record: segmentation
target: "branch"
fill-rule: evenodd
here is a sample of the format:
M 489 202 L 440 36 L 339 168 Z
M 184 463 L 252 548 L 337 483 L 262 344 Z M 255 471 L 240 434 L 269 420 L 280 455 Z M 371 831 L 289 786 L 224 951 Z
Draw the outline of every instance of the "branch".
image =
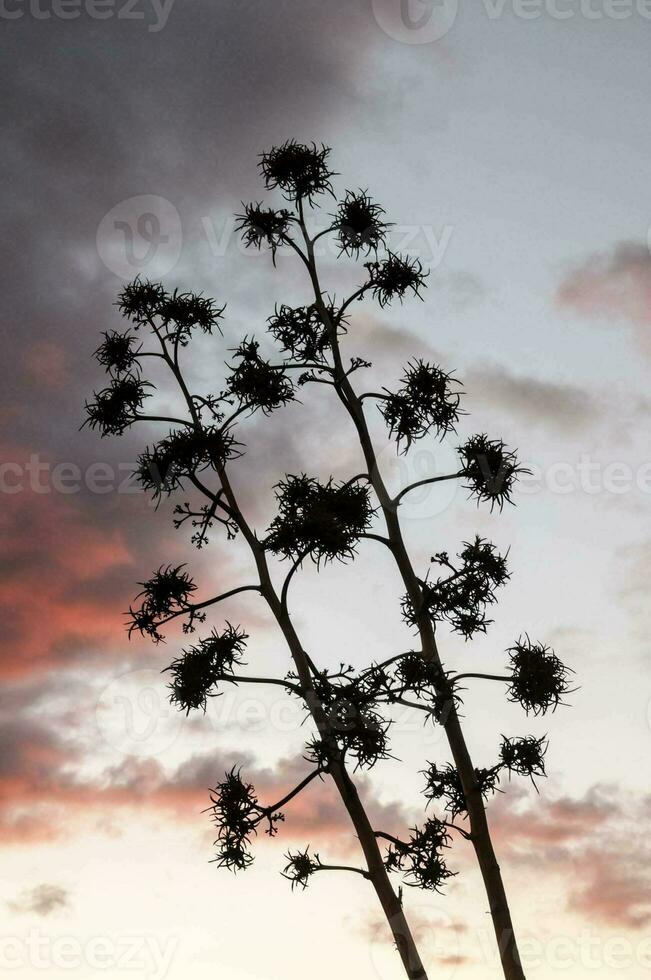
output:
M 215 679 L 224 682 L 232 683 L 237 686 L 240 683 L 247 683 L 264 684 L 281 686 L 289 690 L 296 695 L 301 696 L 303 692 L 299 686 L 288 681 L 278 678 L 264 678 L 236 675 L 221 675 Z
M 392 506 L 397 506 L 404 495 L 421 486 L 460 478 L 465 475 L 463 471 L 459 471 L 459 472 L 442 476 L 427 478 L 416 482 L 403 489 L 391 502 Z
M 462 673 L 450 678 L 450 683 L 455 683 L 460 680 L 473 678 L 503 682 L 511 682 L 513 678 L 507 675 L 495 675 L 479 673 Z
M 316 769 L 306 777 L 289 793 L 274 805 L 267 807 L 261 808 L 262 812 L 264 816 L 269 816 L 283 807 L 302 791 L 306 786 L 316 778 L 320 777 L 322 770 Z
M 235 588 L 212 598 L 196 604 L 189 603 L 167 617 L 156 622 L 157 627 L 165 625 L 178 617 L 190 614 L 193 615 L 202 610 L 229 598 L 237 594 L 249 591 L 255 591 L 261 594 L 261 586 L 257 585 L 249 585 Z
M 317 871 L 346 871 L 359 874 L 367 880 L 373 880 L 369 872 L 365 870 L 351 866 L 319 864 L 319 866 L 315 868 L 313 874 Z
M 293 576 L 309 553 L 309 549 L 306 549 L 297 557 L 285 579 L 282 587 L 281 598 L 281 605 L 284 610 L 287 611 L 287 596 L 290 583 Z

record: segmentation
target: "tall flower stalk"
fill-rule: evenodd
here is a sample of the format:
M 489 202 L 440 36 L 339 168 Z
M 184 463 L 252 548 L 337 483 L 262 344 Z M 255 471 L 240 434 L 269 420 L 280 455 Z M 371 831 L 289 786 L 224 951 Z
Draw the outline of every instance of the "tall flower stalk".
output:
M 458 447 L 459 465 L 454 473 L 419 480 L 391 496 L 382 475 L 366 415 L 375 402 L 399 451 L 407 452 L 414 441 L 452 435 L 461 412 L 461 390 L 455 378 L 439 366 L 416 360 L 407 365 L 398 391 L 359 391 L 355 383 L 370 363 L 358 357 L 346 362 L 341 346 L 355 302 L 369 297 L 382 307 L 423 291 L 427 274 L 418 261 L 387 251 L 384 211 L 364 190 L 345 192 L 326 228 L 312 235 L 305 213 L 334 193 L 328 148 L 289 142 L 262 154 L 260 167 L 267 189 L 278 189 L 285 199 L 282 209 L 251 202 L 238 217 L 245 245 L 269 248 L 274 262 L 279 247 L 291 248 L 304 268 L 310 295 L 304 307 L 281 306 L 269 317 L 268 330 L 280 352 L 278 360 L 266 360 L 257 341 L 246 337 L 232 353 L 220 392 L 192 392 L 182 363 L 195 333 L 220 331 L 225 309 L 206 298 L 137 279 L 123 290 L 118 305 L 130 327 L 106 334 L 95 355 L 108 374 L 108 382 L 86 406 L 87 423 L 104 435 L 120 435 L 136 423 L 170 426 L 168 431 L 141 454 L 136 473 L 144 490 L 157 498 L 182 492 L 193 498 L 176 504 L 174 526 L 189 529 L 192 543 L 201 549 L 220 526 L 228 540 L 240 535 L 247 545 L 255 571 L 255 579 L 203 600 L 185 566 L 161 565 L 142 585 L 129 614 L 129 628 L 160 642 L 166 624 L 180 619 L 185 633 L 193 635 L 220 603 L 242 593 L 255 593 L 267 604 L 285 641 L 292 666 L 285 677 L 254 676 L 245 671 L 247 632 L 227 622 L 189 645 L 170 665 L 170 701 L 184 711 L 201 711 L 224 686 L 246 683 L 275 686 L 302 702 L 313 726 L 305 751 L 306 776 L 280 800 L 264 804 L 237 765 L 216 777 L 209 806 L 216 827 L 215 864 L 238 872 L 252 864 L 252 843 L 259 832 L 276 837 L 295 798 L 325 778 L 332 780 L 351 821 L 363 858 L 361 866 L 326 861 L 310 846 L 286 854 L 282 872 L 294 888 L 304 888 L 322 871 L 360 874 L 374 888 L 408 979 L 424 980 L 428 977 L 392 878 L 400 874 L 407 885 L 440 892 L 452 874 L 445 857 L 456 835 L 471 841 L 482 873 L 505 979 L 524 980 L 511 915 L 484 807 L 503 773 L 544 777 L 545 738 L 503 738 L 496 764 L 478 769 L 470 757 L 459 719 L 462 681 L 476 678 L 504 684 L 508 698 L 536 715 L 555 709 L 569 689 L 569 672 L 550 649 L 523 636 L 510 648 L 507 674 L 453 673 L 445 669 L 436 639 L 441 623 L 468 639 L 488 629 L 488 611 L 509 576 L 506 557 L 481 536 L 461 544 L 456 558 L 439 551 L 432 560 L 436 575 L 419 575 L 405 543 L 400 518 L 401 501 L 417 487 L 447 479 L 462 481 L 479 502 L 498 509 L 511 500 L 514 484 L 523 469 L 503 442 L 478 433 Z M 395 607 L 418 636 L 417 648 L 363 666 L 318 667 L 298 636 L 289 605 L 290 585 L 305 563 L 350 562 L 368 539 L 385 547 L 396 563 L 405 590 Z M 365 470 L 341 482 L 288 473 L 276 486 L 277 514 L 264 534 L 258 533 L 247 519 L 229 476 L 246 447 L 236 434 L 243 419 L 255 413 L 272 415 L 314 384 L 328 385 L 351 423 Z M 425 761 L 423 798 L 439 808 L 401 839 L 372 824 L 353 777 L 357 769 L 370 769 L 389 757 L 391 714 L 396 705 L 408 705 L 445 730 L 452 760 L 444 767 Z M 323 235 L 335 236 L 341 255 L 365 260 L 362 284 L 340 304 L 329 299 L 321 284 L 314 245 Z M 155 387 L 144 375 L 148 357 L 163 362 L 185 408 L 177 417 L 147 412 Z M 283 562 L 288 568 L 276 585 Z

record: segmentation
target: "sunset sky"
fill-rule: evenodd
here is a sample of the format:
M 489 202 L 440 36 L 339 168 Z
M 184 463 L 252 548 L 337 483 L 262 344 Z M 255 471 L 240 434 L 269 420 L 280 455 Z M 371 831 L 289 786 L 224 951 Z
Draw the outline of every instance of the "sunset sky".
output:
M 136 273 L 226 302 L 224 336 L 201 342 L 186 367 L 197 388 L 221 389 L 224 360 L 246 333 L 265 340 L 265 322 L 277 303 L 309 303 L 308 283 L 292 255 L 243 250 L 232 217 L 244 201 L 266 198 L 256 165 L 260 152 L 291 137 L 331 145 L 336 192 L 366 187 L 394 223 L 388 244 L 419 258 L 431 272 L 423 298 L 381 310 L 369 300 L 354 307 L 345 351 L 372 359 L 367 388 L 395 385 L 411 356 L 423 356 L 457 373 L 466 391 L 459 435 L 442 444 L 426 438 L 408 458 L 397 456 L 375 407 L 367 403 L 381 466 L 392 487 L 455 468 L 455 445 L 474 431 L 505 439 L 532 471 L 502 513 L 477 505 L 452 482 L 416 495 L 403 507 L 404 531 L 420 575 L 432 556 L 480 533 L 510 552 L 511 575 L 487 634 L 467 645 L 442 625 L 438 632 L 442 658 L 449 669 L 503 673 L 507 648 L 523 633 L 550 645 L 577 674 L 569 705 L 544 718 L 527 718 L 498 685 L 470 681 L 462 711 L 475 764 L 493 765 L 502 735 L 549 734 L 548 777 L 536 790 L 514 777 L 488 808 L 529 980 L 643 980 L 651 966 L 650 626 L 651 396 L 650 4 L 634 0 L 508 0 L 361 0 L 297 1 L 148 0 L 99 8 L 87 0 L 69 8 L 10 0 L 2 8 L 6 235 L 0 401 L 1 576 L 0 695 L 0 973 L 21 980 L 287 980 L 362 977 L 399 980 L 402 972 L 368 883 L 353 875 L 318 875 L 304 894 L 280 876 L 287 847 L 308 845 L 329 863 L 362 861 L 344 809 L 328 784 L 314 784 L 290 807 L 277 840 L 257 839 L 254 866 L 237 877 L 214 867 L 208 791 L 237 762 L 266 802 L 279 798 L 305 775 L 303 715 L 285 696 L 242 685 L 187 719 L 169 706 L 161 673 L 187 641 L 172 629 L 164 646 L 125 636 L 124 613 L 144 578 L 162 563 L 187 561 L 204 597 L 240 584 L 253 574 L 246 551 L 215 531 L 209 549 L 197 553 L 171 522 L 172 503 L 155 510 L 128 477 L 151 431 L 105 440 L 81 425 L 84 401 L 103 381 L 92 355 L 104 330 L 122 327 L 114 299 Z M 401 586 L 390 558 L 369 540 L 354 563 L 304 572 L 293 585 L 292 605 L 302 642 L 321 666 L 364 665 L 414 646 L 400 613 Z M 298 404 L 241 426 L 250 451 L 232 470 L 251 522 L 263 532 L 274 513 L 273 485 L 288 471 L 346 478 L 360 471 L 359 451 L 345 415 L 326 387 L 311 386 Z M 406 888 L 405 903 L 432 980 L 493 980 L 501 975 L 480 878 L 468 846 L 456 843 L 447 863 L 458 873 L 441 896 Z M 357 780 L 377 826 L 398 833 L 423 820 L 422 767 L 449 759 L 443 733 L 406 711 L 395 715 L 392 759 Z M 290 666 L 286 649 L 260 598 L 233 598 L 207 624 L 240 623 L 249 632 L 248 671 L 282 677 Z M 364 271 L 323 244 L 323 280 L 340 297 L 359 283 Z

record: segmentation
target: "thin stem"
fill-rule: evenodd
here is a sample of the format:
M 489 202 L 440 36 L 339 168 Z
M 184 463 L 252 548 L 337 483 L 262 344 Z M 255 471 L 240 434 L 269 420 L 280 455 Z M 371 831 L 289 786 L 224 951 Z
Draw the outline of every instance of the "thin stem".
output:
M 506 675 L 495 675 L 479 673 L 464 673 L 453 676 L 449 679 L 452 684 L 464 679 L 481 679 L 509 683 L 514 679 L 510 676 Z
M 456 473 L 423 479 L 412 484 L 400 491 L 396 497 L 394 497 L 392 502 L 394 506 L 397 506 L 402 498 L 408 493 L 417 488 L 424 485 L 437 483 L 460 478 L 464 476 L 463 470 Z
M 367 880 L 371 880 L 371 876 L 368 871 L 356 867 L 341 865 L 335 865 L 319 864 L 318 867 L 314 868 L 314 872 L 319 871 L 340 871 L 357 873 Z
M 321 776 L 321 770 L 315 769 L 306 777 L 289 793 L 279 801 L 275 805 L 263 808 L 263 812 L 265 816 L 270 815 L 277 811 L 287 804 L 295 797 L 308 785 L 316 778 Z
M 218 681 L 231 683 L 236 686 L 241 683 L 249 683 L 265 685 L 272 685 L 281 686 L 286 689 L 297 695 L 302 695 L 302 691 L 300 687 L 288 681 L 278 678 L 264 678 L 239 675 L 221 675 L 216 678 Z

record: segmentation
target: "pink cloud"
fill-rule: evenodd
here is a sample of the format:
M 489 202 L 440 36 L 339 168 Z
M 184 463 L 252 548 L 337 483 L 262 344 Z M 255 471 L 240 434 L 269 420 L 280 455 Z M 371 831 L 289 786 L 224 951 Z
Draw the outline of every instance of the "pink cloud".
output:
M 593 255 L 568 275 L 558 288 L 556 300 L 560 306 L 574 311 L 585 317 L 592 317 L 623 320 L 633 325 L 635 338 L 644 353 L 651 356 L 651 251 L 644 245 L 632 242 L 622 242 L 609 253 Z

